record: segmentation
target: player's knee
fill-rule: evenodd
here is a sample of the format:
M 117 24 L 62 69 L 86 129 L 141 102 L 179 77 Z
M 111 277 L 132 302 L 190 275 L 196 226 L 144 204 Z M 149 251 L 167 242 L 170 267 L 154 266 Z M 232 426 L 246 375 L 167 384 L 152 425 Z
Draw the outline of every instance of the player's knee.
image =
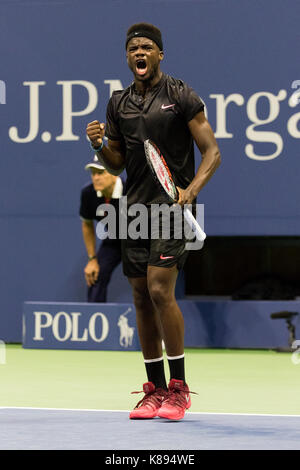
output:
M 134 303 L 137 309 L 141 309 L 149 302 L 150 298 L 149 293 L 147 288 L 142 288 L 137 286 L 133 286 L 132 291 L 133 295 Z
M 157 306 L 161 305 L 166 304 L 170 301 L 170 294 L 168 290 L 164 284 L 163 283 L 155 282 L 156 281 L 149 283 L 148 289 L 149 289 L 150 296 L 153 303 Z

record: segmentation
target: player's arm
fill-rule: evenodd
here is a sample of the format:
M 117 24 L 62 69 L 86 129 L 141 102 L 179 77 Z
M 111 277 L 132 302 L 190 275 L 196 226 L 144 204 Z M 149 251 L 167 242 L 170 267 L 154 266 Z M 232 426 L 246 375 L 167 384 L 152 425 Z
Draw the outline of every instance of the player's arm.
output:
M 111 169 L 117 171 L 123 170 L 125 166 L 125 159 L 124 150 L 120 141 L 108 140 L 108 145 L 106 146 L 104 145 L 99 153 L 99 157 L 103 160 L 104 166 L 107 166 L 108 172 L 111 167 Z M 93 121 L 87 125 L 86 133 L 94 149 L 101 147 L 102 145 L 105 132 L 105 124 L 98 121 Z
M 202 159 L 195 176 L 189 186 L 184 190 L 179 188 L 180 198 L 178 202 L 181 204 L 188 204 L 193 201 L 201 190 L 213 175 L 220 164 L 221 160 L 220 151 L 211 127 L 205 116 L 204 112 L 200 111 L 188 124 L 189 128 L 195 142 L 201 154 Z
M 100 269 L 96 255 L 96 238 L 94 224 L 92 220 L 82 220 L 82 230 L 83 238 L 89 260 L 86 266 L 85 265 L 84 273 L 87 284 L 90 287 L 97 281 Z

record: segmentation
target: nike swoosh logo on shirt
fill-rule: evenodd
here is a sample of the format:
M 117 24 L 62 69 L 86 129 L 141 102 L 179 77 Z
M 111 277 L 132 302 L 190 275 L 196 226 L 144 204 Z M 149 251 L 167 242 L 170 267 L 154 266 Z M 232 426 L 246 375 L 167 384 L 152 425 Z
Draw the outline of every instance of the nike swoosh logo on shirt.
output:
M 162 104 L 161 109 L 163 109 L 164 110 L 175 106 L 175 104 L 166 105 Z
M 161 253 L 160 258 L 162 260 L 174 258 L 174 256 L 163 256 Z

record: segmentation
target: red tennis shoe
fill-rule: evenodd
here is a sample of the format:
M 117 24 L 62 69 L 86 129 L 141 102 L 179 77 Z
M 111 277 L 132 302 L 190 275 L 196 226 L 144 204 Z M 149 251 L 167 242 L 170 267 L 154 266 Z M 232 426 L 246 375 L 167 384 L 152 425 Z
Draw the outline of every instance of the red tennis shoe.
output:
M 138 402 L 136 406 L 129 415 L 130 419 L 147 419 L 156 418 L 158 411 L 161 407 L 164 400 L 168 394 L 168 391 L 160 388 L 156 388 L 152 382 L 148 382 L 143 385 L 143 391 L 139 392 L 131 392 L 134 393 L 140 393 L 144 392 L 145 396 Z
M 179 420 L 183 418 L 185 414 L 186 409 L 189 409 L 191 405 L 190 392 L 188 386 L 181 380 L 175 379 L 171 379 L 169 386 L 169 392 L 167 398 L 164 400 L 162 405 L 158 412 L 158 416 L 161 418 L 165 418 L 175 420 Z

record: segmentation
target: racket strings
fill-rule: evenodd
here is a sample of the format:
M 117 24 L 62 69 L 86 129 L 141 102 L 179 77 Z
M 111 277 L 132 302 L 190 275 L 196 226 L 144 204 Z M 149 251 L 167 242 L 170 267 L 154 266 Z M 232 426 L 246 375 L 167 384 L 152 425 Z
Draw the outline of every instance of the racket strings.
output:
M 159 181 L 164 189 L 173 200 L 177 200 L 177 191 L 172 179 L 170 172 L 164 159 L 158 152 L 153 145 L 149 144 L 150 148 L 150 152 L 148 152 L 148 159 Z

